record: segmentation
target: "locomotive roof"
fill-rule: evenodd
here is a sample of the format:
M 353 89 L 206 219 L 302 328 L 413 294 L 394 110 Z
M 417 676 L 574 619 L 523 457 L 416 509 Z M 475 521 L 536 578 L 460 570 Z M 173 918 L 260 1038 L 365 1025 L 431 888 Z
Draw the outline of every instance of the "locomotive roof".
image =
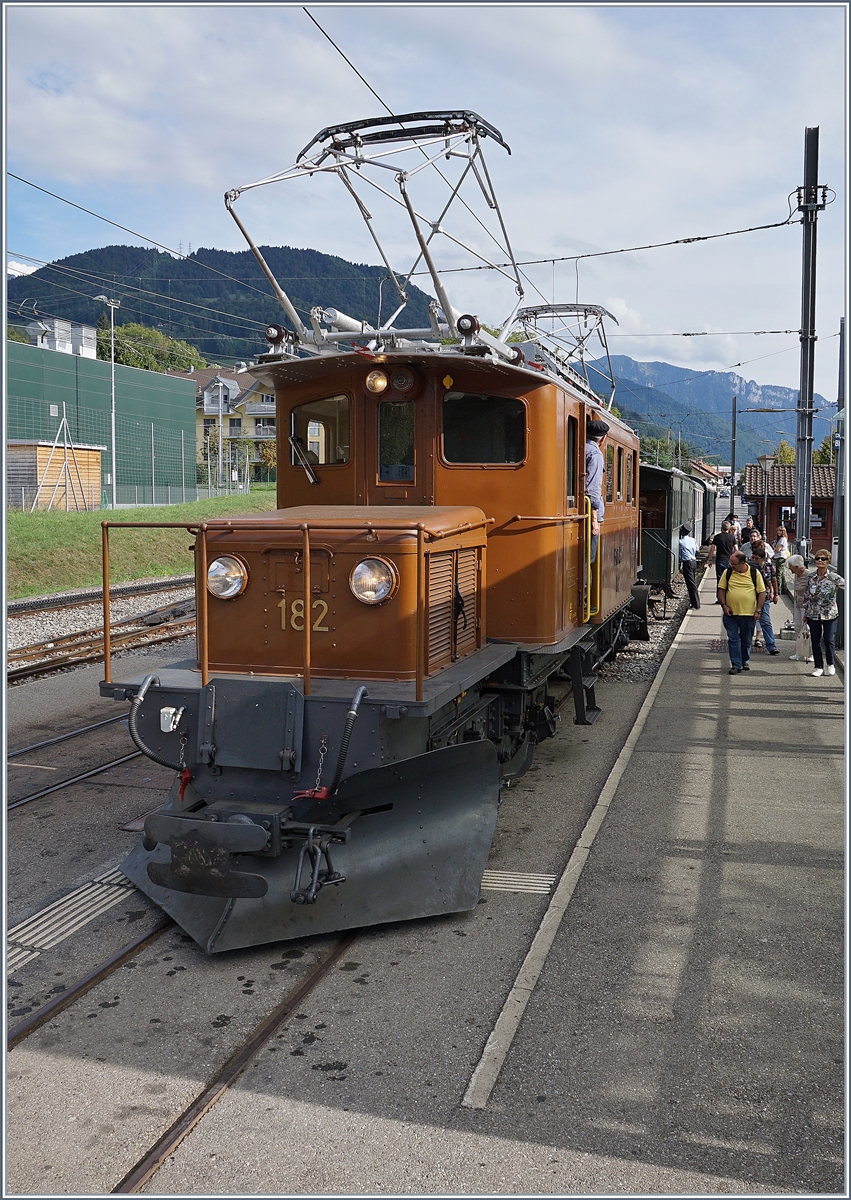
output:
M 526 387 L 539 387 L 545 384 L 555 384 L 567 391 L 573 390 L 588 404 L 593 406 L 588 416 L 597 416 L 611 426 L 634 435 L 635 431 L 606 408 L 603 402 L 577 374 L 576 381 L 556 377 L 548 372 L 525 365 L 515 365 L 472 355 L 442 352 L 395 351 L 377 355 L 370 359 L 355 353 L 343 353 L 302 358 L 286 358 L 280 355 L 268 356 L 256 366 L 249 368 L 249 373 L 259 380 L 276 388 L 327 378 L 332 385 L 335 377 L 348 372 L 355 366 L 370 363 L 376 367 L 407 365 L 426 367 L 438 365 L 441 370 L 453 370 L 482 375 L 484 387 L 487 379 L 511 381 Z

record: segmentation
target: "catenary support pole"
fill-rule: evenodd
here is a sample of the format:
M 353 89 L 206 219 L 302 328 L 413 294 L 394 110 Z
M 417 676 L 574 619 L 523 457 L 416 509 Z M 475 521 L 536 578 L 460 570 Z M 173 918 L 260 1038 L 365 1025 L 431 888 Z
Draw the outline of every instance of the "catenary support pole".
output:
M 845 425 L 845 317 L 840 319 L 839 342 L 839 376 L 837 398 L 836 472 L 835 477 L 833 512 L 833 537 L 836 541 L 836 566 L 839 574 L 846 579 L 846 524 L 844 511 L 845 489 L 844 475 L 846 458 L 844 433 Z M 839 609 L 839 618 L 836 631 L 836 647 L 844 650 L 844 617 L 845 599 L 844 588 L 837 591 L 837 601 Z
M 796 540 L 798 552 L 808 561 L 811 545 L 812 429 L 814 384 L 816 269 L 817 221 L 818 211 L 825 207 L 827 189 L 818 185 L 819 126 L 805 129 L 804 184 L 797 189 L 798 210 L 802 215 L 803 244 L 802 265 L 802 301 L 800 335 L 800 384 L 797 414 L 795 503 L 796 509 Z
M 730 510 L 735 510 L 736 485 L 736 448 L 737 426 L 737 397 L 733 394 L 732 401 L 731 466 L 731 486 L 730 490 L 731 500 Z

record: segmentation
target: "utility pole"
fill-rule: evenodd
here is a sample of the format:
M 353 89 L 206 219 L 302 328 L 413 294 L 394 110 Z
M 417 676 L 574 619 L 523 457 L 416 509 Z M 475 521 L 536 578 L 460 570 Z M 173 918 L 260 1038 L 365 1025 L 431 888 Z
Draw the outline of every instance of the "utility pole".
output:
M 845 441 L 844 437 L 845 407 L 844 375 L 845 349 L 845 317 L 840 319 L 839 356 L 839 377 L 837 399 L 837 448 L 833 511 L 833 537 L 837 539 L 837 559 L 836 564 L 838 573 L 845 578 L 845 555 L 846 533 L 844 514 L 844 499 Z M 836 631 L 836 644 L 840 649 L 844 648 L 844 589 L 837 591 L 837 600 L 839 608 L 839 618 Z
M 111 463 L 111 505 L 114 511 L 117 506 L 117 475 L 116 450 L 115 379 L 114 313 L 116 308 L 120 307 L 120 300 L 110 299 L 105 295 L 98 295 L 93 299 L 104 303 L 109 307 L 110 313 L 111 404 L 110 409 Z
M 796 506 L 796 541 L 798 551 L 809 561 L 812 472 L 812 431 L 814 380 L 816 268 L 817 215 L 826 206 L 827 188 L 818 184 L 819 127 L 807 127 L 805 131 L 804 184 L 797 189 L 798 211 L 802 213 L 803 234 L 800 381 L 797 415 L 795 500 Z
M 737 425 L 737 397 L 733 394 L 732 401 L 732 425 L 731 448 L 731 510 L 735 509 L 736 467 L 736 447 Z
M 222 465 L 223 451 L 223 415 L 224 401 L 223 397 L 224 389 L 224 385 L 221 379 L 218 383 L 218 423 L 217 486 L 220 491 L 222 484 L 222 473 L 223 469 Z

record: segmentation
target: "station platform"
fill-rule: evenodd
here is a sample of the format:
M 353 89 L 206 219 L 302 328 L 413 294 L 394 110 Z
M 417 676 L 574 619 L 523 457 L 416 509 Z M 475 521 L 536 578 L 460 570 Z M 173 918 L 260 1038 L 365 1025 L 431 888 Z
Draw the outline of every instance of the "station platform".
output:
M 570 863 L 551 902 L 549 946 L 526 960 L 471 1086 L 468 1104 L 488 1093 L 488 1106 L 506 1105 L 534 1079 L 542 1100 L 558 1115 L 562 1147 L 609 1156 L 621 1164 L 612 1178 L 584 1177 L 573 1158 L 573 1185 L 584 1191 L 648 1192 L 844 1194 L 844 674 L 813 679 L 810 664 L 788 660 L 794 644 L 778 640 L 782 655 L 751 654 L 751 671 L 730 677 L 726 638 L 715 598 L 715 571 L 708 571 L 700 588 L 702 607 L 687 614 Z M 778 631 L 788 609 L 773 605 Z M 542 1062 L 541 1046 L 553 1047 Z

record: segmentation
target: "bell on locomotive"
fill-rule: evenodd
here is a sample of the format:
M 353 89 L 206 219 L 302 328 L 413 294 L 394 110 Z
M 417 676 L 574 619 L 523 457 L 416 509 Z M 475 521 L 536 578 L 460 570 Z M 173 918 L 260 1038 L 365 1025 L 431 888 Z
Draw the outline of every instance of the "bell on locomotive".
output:
M 499 131 L 471 111 L 453 110 L 355 122 L 322 130 L 286 172 L 227 193 L 226 203 L 280 304 L 286 323 L 267 326 L 268 351 L 250 371 L 276 393 L 279 508 L 270 513 L 207 520 L 194 527 L 197 655 L 143 677 L 113 680 L 107 618 L 103 695 L 130 700 L 129 730 L 139 750 L 176 773 L 164 805 L 146 819 L 142 839 L 121 870 L 210 953 L 315 933 L 469 910 L 476 905 L 497 819 L 500 790 L 528 769 L 536 742 L 555 733 L 560 699 L 572 693 L 576 720 L 589 725 L 599 713 L 594 694 L 595 667 L 628 639 L 637 567 L 637 440 L 593 391 L 574 360 L 595 327 L 604 347 L 603 308 L 572 304 L 523 309 L 522 277 L 513 269 L 511 312 L 496 336 L 453 307 L 435 262 L 434 239 L 447 230 L 445 200 L 430 223 L 408 193 L 421 164 L 441 164 L 428 180 L 454 190 L 463 175 L 475 183 L 483 212 L 509 261 L 514 260 L 484 162 L 484 141 L 508 149 Z M 238 196 L 261 184 L 326 174 L 342 181 L 374 238 L 374 226 L 362 196 L 373 167 L 385 198 L 391 177 L 412 236 L 412 267 L 406 272 L 388 267 L 397 301 L 383 324 L 318 307 L 305 324 L 235 212 Z M 584 428 L 604 410 L 611 429 L 612 490 L 598 552 L 592 562 L 590 506 L 584 493 Z M 419 325 L 403 321 L 417 264 L 427 268 L 435 295 Z M 105 564 L 109 563 L 109 530 L 119 522 L 104 522 Z

